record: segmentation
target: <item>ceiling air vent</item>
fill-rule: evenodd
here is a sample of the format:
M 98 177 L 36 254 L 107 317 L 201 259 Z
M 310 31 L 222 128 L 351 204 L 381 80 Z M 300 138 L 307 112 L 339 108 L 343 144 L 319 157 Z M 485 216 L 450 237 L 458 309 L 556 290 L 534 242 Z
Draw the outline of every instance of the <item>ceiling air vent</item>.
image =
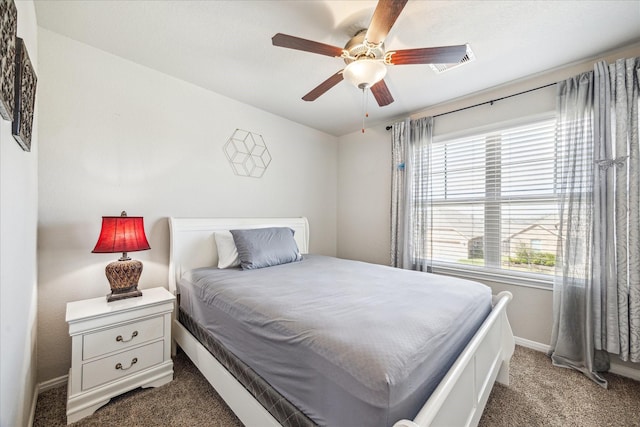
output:
M 459 63 L 449 64 L 429 64 L 433 71 L 437 73 L 442 73 L 449 70 L 460 66 L 464 64 L 475 60 L 475 56 L 471 49 L 470 45 L 466 43 L 466 54 Z

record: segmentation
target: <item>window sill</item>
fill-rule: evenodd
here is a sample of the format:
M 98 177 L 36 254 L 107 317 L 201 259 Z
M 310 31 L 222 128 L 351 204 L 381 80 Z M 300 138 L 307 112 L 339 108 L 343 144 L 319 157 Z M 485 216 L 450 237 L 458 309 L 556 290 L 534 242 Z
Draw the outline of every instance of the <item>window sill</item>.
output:
M 553 276 L 549 276 L 533 274 L 512 274 L 506 273 L 502 270 L 494 270 L 466 268 L 464 266 L 439 264 L 441 265 L 433 265 L 432 269 L 433 273 L 456 277 L 483 282 L 490 282 L 509 285 L 521 286 L 540 289 L 549 291 L 553 291 Z

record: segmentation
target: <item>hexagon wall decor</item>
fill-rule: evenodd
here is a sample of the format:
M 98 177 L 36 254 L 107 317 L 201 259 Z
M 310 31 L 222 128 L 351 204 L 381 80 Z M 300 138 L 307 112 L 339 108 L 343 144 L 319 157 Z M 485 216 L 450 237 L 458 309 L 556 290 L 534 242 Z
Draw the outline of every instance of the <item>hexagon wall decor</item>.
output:
M 272 159 L 262 135 L 240 129 L 236 129 L 232 135 L 224 145 L 224 152 L 235 174 L 239 176 L 244 176 L 256 178 L 261 178 L 265 172 Z

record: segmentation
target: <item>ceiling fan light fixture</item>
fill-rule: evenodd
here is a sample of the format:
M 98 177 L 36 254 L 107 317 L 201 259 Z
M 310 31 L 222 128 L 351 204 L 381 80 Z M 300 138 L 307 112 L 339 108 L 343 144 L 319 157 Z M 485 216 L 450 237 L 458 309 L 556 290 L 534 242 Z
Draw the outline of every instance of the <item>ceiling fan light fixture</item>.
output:
M 348 82 L 361 89 L 369 88 L 383 79 L 387 73 L 387 69 L 384 63 L 378 60 L 366 59 L 361 59 L 350 63 L 346 66 L 343 72 L 343 76 Z

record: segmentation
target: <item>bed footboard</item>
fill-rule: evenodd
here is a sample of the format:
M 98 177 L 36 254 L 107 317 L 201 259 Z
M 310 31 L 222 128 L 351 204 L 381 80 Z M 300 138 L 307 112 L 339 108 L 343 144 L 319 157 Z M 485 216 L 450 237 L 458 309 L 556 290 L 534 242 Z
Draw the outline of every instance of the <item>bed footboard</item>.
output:
M 493 309 L 483 324 L 413 421 L 409 420 L 401 420 L 395 423 L 393 427 L 469 426 L 477 426 L 495 381 L 508 386 L 509 380 L 509 364 L 515 348 L 515 342 L 506 312 L 507 306 L 513 295 L 505 291 L 493 297 Z

